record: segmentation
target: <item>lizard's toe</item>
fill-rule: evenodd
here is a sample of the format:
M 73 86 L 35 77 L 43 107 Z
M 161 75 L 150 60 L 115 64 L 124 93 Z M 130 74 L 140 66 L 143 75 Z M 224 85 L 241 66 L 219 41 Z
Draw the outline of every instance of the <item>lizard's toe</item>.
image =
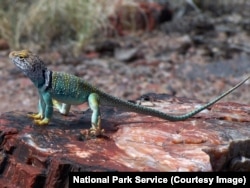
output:
M 37 113 L 39 114 L 27 114 L 28 117 L 35 119 L 42 119 L 43 118 L 41 114 Z
M 49 121 L 49 119 L 45 118 L 42 120 L 34 120 L 34 123 L 37 125 L 48 125 Z
M 85 130 L 81 131 L 81 139 L 83 140 L 87 140 L 95 138 L 101 136 L 103 136 L 104 132 L 104 129 L 100 129 L 90 128 L 89 130 Z
M 89 135 L 92 136 L 98 136 L 103 134 L 104 133 L 104 129 L 94 128 L 90 128 L 89 131 Z

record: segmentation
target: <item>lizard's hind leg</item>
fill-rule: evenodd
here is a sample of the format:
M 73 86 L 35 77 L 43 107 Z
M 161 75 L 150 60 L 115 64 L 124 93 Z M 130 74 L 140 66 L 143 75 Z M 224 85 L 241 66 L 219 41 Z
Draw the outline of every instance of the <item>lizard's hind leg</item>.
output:
M 101 129 L 101 121 L 100 106 L 99 108 L 100 103 L 98 94 L 94 93 L 93 93 L 89 95 L 88 99 L 89 107 L 90 107 L 92 111 L 91 124 L 92 126 L 89 131 L 90 135 L 95 136 L 101 135 L 104 131 L 105 130 Z

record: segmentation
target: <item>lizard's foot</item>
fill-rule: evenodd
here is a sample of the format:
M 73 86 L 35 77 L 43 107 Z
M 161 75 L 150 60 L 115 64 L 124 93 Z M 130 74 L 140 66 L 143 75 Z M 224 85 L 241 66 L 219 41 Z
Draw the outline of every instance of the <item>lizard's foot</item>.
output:
M 104 129 L 101 128 L 100 121 L 100 116 L 98 119 L 97 125 L 96 123 L 92 123 L 92 126 L 89 130 L 89 135 L 92 136 L 98 136 L 103 134 L 104 133 Z
M 42 119 L 43 118 L 42 114 L 38 113 L 36 114 L 27 114 L 28 117 L 35 119 Z
M 93 128 L 93 127 L 89 129 L 88 134 L 93 137 L 94 136 L 99 136 L 103 134 L 104 133 L 104 129 L 98 128 Z
M 49 119 L 47 118 L 45 118 L 41 120 L 34 120 L 34 123 L 37 125 L 48 125 L 49 121 Z
M 89 139 L 95 138 L 99 136 L 102 136 L 104 133 L 104 129 L 99 128 L 101 127 L 95 128 L 94 126 L 88 130 L 81 131 L 81 135 L 82 135 L 84 140 Z

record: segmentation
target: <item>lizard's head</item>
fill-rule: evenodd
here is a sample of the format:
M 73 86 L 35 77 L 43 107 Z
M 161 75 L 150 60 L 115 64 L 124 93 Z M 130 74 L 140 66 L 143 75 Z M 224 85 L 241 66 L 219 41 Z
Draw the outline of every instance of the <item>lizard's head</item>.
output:
M 47 69 L 43 61 L 35 54 L 28 50 L 22 50 L 20 51 L 12 51 L 9 55 L 9 57 L 14 64 L 20 69 L 21 69 L 23 73 L 31 79 L 36 85 L 40 85 L 44 83 L 46 78 L 45 79 L 46 76 L 45 75 L 47 71 Z
M 19 51 L 12 51 L 9 55 L 9 57 L 16 66 L 24 72 L 27 76 L 31 75 L 36 74 L 39 72 L 45 71 L 46 69 L 46 67 L 44 63 L 39 57 L 28 50 L 23 50 Z

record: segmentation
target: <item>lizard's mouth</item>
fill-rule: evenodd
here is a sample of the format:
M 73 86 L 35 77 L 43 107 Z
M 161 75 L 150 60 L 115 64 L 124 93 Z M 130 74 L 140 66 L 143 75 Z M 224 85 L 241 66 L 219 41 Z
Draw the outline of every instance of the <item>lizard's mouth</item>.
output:
M 21 65 L 20 60 L 15 59 L 17 58 L 12 57 L 11 59 L 14 64 L 19 67 L 21 67 Z
M 11 61 L 19 68 L 22 70 L 27 70 L 28 67 L 27 66 L 23 61 L 23 60 L 18 59 L 20 58 L 15 57 L 11 57 Z

